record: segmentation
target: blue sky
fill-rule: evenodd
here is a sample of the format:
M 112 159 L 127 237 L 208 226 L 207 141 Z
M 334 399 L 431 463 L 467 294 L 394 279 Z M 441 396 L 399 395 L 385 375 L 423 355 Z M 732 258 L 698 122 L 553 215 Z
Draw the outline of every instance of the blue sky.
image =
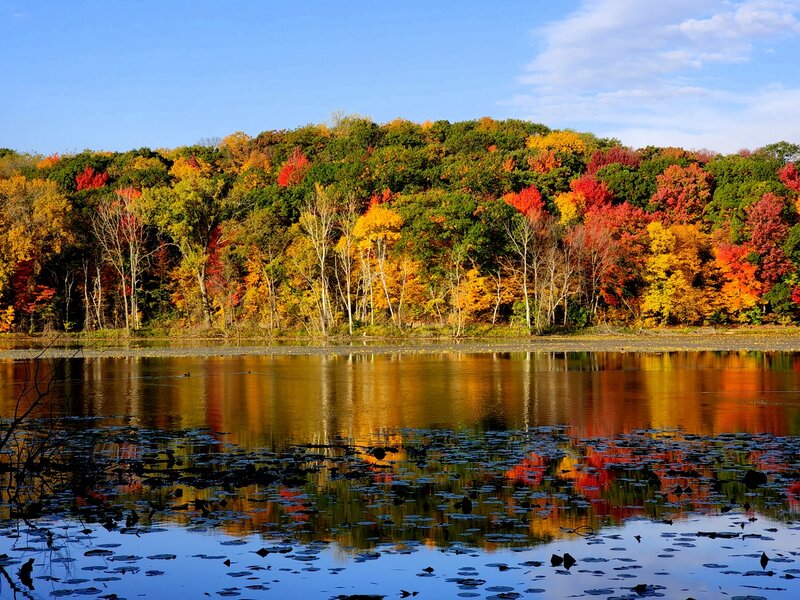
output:
M 330 120 L 333 112 L 356 113 L 384 122 L 399 117 L 417 120 L 524 117 L 557 128 L 570 128 L 618 138 L 630 146 L 671 145 L 731 152 L 780 140 L 800 142 L 800 0 L 628 0 L 379 2 L 290 2 L 149 1 L 129 2 L 0 0 L 0 61 L 5 89 L 0 94 L 0 146 L 41 153 L 178 146 L 242 130 L 250 134 Z

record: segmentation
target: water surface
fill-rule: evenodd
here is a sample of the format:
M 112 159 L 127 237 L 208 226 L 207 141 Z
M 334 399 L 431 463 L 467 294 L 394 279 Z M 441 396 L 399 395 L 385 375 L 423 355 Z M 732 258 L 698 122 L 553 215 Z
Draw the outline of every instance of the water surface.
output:
M 79 358 L 52 361 L 52 399 L 75 470 L 50 482 L 51 498 L 44 511 L 25 523 L 9 517 L 0 540 L 0 565 L 8 582 L 31 595 L 148 594 L 155 587 L 175 593 L 281 597 L 289 586 L 315 598 L 367 594 L 401 595 L 403 590 L 443 596 L 515 597 L 533 595 L 712 597 L 719 593 L 791 598 L 795 592 L 795 529 L 800 491 L 800 358 L 791 352 L 552 353 L 533 352 L 317 353 L 302 355 Z M 0 410 L 10 416 L 33 369 L 32 361 L 1 361 Z M 34 557 L 33 591 L 16 574 L 28 557 Z M 550 559 L 568 553 L 578 561 L 568 569 Z M 367 577 L 374 560 L 383 567 L 380 577 Z M 186 580 L 204 564 L 212 565 L 202 577 Z

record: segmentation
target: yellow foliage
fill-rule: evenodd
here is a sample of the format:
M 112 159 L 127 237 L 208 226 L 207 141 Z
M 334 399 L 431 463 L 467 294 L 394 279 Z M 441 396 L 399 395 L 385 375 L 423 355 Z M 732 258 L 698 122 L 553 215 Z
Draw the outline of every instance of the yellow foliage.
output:
M 9 306 L 4 310 L 0 310 L 0 332 L 5 333 L 12 331 L 15 315 L 14 306 Z
M 201 158 L 193 157 L 188 158 L 178 157 L 170 170 L 170 174 L 177 180 L 183 180 L 209 174 L 212 170 L 210 165 Z
M 247 261 L 246 268 L 247 271 L 243 281 L 245 290 L 242 300 L 244 316 L 247 320 L 257 318 L 259 322 L 263 322 L 269 311 L 267 300 L 269 296 L 269 288 L 263 276 L 262 264 L 260 260 L 252 258 Z
M 226 152 L 235 171 L 241 173 L 253 168 L 257 168 L 268 170 L 272 167 L 268 157 L 261 151 L 252 148 L 252 138 L 248 135 L 242 132 L 236 132 L 226 137 L 220 142 L 219 147 L 223 152 Z
M 243 157 L 249 152 L 249 146 L 252 140 L 250 136 L 243 132 L 237 131 L 227 136 L 220 141 L 219 146 L 220 150 L 226 150 L 234 156 Z
M 238 177 L 234 183 L 232 193 L 234 196 L 243 195 L 255 189 L 266 187 L 269 183 L 268 175 L 264 171 L 256 170 L 246 170 Z
M 265 154 L 254 149 L 244 161 L 239 169 L 240 172 L 244 172 L 250 169 L 261 169 L 267 171 L 271 170 L 272 167 L 271 162 Z
M 390 245 L 400 238 L 400 229 L 403 223 L 402 217 L 384 204 L 375 204 L 363 215 L 359 217 L 353 229 L 353 234 L 356 239 L 359 248 L 366 249 L 370 247 L 375 243 Z
M 478 119 L 478 123 L 477 130 L 489 132 L 494 131 L 497 127 L 497 122 L 489 116 L 485 116 Z
M 689 324 L 701 323 L 719 308 L 719 297 L 714 285 L 718 273 L 713 261 L 703 261 L 709 254 L 709 238 L 695 225 L 677 225 L 667 228 L 659 222 L 653 222 L 648 226 L 651 256 L 647 258 L 645 280 L 648 285 L 642 297 L 642 310 L 646 319 L 656 324 L 682 323 Z
M 130 168 L 134 170 L 141 171 L 152 169 L 161 169 L 164 165 L 160 160 L 154 157 L 149 157 L 138 156 L 130 163 Z
M 0 238 L 0 292 L 3 286 L 3 265 L 29 260 L 49 254 L 58 254 L 61 250 L 62 244 L 72 238 L 68 228 L 68 217 L 71 207 L 66 197 L 60 192 L 56 183 L 48 180 L 29 180 L 20 175 L 0 180 L 0 231 L 5 232 Z
M 542 152 L 553 152 L 557 154 L 585 154 L 587 150 L 587 144 L 581 135 L 573 131 L 567 130 L 556 131 L 543 135 L 534 135 L 528 138 L 526 144 L 528 148 Z
M 461 289 L 459 291 L 458 298 L 463 315 L 466 322 L 474 321 L 483 313 L 493 308 L 495 300 L 495 295 L 494 282 L 488 277 L 481 275 L 477 268 L 473 267 L 466 272 L 460 284 Z
M 420 262 L 405 257 L 389 258 L 374 266 L 383 275 L 383 279 L 377 277 L 371 282 L 374 307 L 379 310 L 388 310 L 390 301 L 395 311 L 402 310 L 404 313 L 408 306 L 420 306 L 425 300 L 425 288 L 417 275 L 422 271 Z M 384 291 L 383 287 L 384 280 L 386 287 Z
M 409 127 L 414 128 L 417 126 L 414 123 L 406 119 L 400 118 L 399 117 L 385 124 L 386 131 L 391 131 L 404 130 Z
M 585 200 L 583 196 L 574 192 L 559 193 L 553 200 L 561 215 L 560 222 L 563 224 L 567 224 L 580 218 L 583 214 L 585 206 Z
M 672 251 L 675 245 L 676 239 L 674 234 L 659 221 L 654 221 L 648 225 L 647 230 L 650 241 L 650 250 L 654 255 L 667 253 Z
M 51 256 L 60 252 L 63 244 L 73 238 L 69 228 L 69 214 L 72 208 L 67 199 L 59 190 L 56 182 L 40 179 L 29 180 L 19 174 L 8 179 L 0 179 L 0 297 L 17 267 L 17 264 L 24 261 L 32 261 L 33 274 L 38 274 L 45 260 Z M 8 318 L 13 319 L 13 314 L 6 313 L 0 317 L 8 325 Z
M 54 153 L 40 160 L 36 165 L 37 168 L 42 169 L 47 169 L 55 165 L 60 161 L 60 157 L 58 153 Z

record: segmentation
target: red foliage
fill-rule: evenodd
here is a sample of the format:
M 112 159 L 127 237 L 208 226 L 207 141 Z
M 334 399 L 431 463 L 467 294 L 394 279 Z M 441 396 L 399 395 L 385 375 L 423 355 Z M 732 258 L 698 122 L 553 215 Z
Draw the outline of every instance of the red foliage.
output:
M 784 167 L 779 170 L 779 178 L 787 188 L 795 192 L 800 192 L 800 174 L 798 171 L 797 166 L 793 163 L 787 163 Z
M 230 244 L 230 240 L 223 237 L 222 230 L 219 226 L 212 231 L 208 246 L 208 258 L 206 264 L 206 278 L 209 295 L 222 301 L 228 308 L 237 306 L 241 300 L 244 291 L 243 287 L 232 278 L 232 274 L 226 266 L 224 255 L 224 251 Z
M 54 288 L 36 283 L 35 264 L 33 260 L 24 260 L 16 264 L 12 281 L 12 288 L 15 294 L 14 309 L 19 314 L 31 315 L 50 302 L 57 292 Z
M 592 175 L 585 175 L 579 178 L 573 179 L 570 183 L 570 189 L 577 194 L 583 197 L 585 201 L 585 210 L 588 211 L 595 208 L 610 204 L 613 197 L 613 195 L 608 188 L 606 183 L 596 180 Z
M 106 172 L 98 173 L 91 167 L 87 166 L 81 173 L 76 176 L 76 182 L 77 190 L 79 191 L 87 189 L 96 189 L 104 187 L 107 184 L 109 177 Z
M 53 166 L 59 162 L 61 158 L 58 153 L 54 153 L 39 161 L 36 166 L 40 169 L 45 169 L 49 168 Z
M 562 165 L 561 161 L 552 150 L 544 152 L 540 152 L 535 158 L 533 157 L 528 158 L 528 164 L 531 170 L 537 173 L 545 174 Z
M 626 288 L 640 276 L 647 258 L 646 236 L 647 226 L 654 216 L 641 209 L 624 202 L 618 205 L 607 204 L 595 207 L 585 213 L 584 223 L 586 251 L 599 254 L 608 253 L 608 266 L 599 273 L 598 287 L 603 300 L 609 306 L 617 306 L 626 293 Z
M 394 195 L 389 188 L 385 188 L 380 195 L 376 194 L 372 195 L 368 204 L 368 208 L 372 208 L 374 206 L 387 203 L 391 201 L 394 197 Z
M 738 245 L 727 243 L 721 243 L 716 246 L 716 250 L 718 261 L 725 265 L 731 272 L 731 276 L 744 280 L 748 276 L 747 265 L 749 264 L 748 257 L 753 251 L 750 244 Z
M 774 284 L 784 275 L 792 271 L 792 265 L 785 255 L 782 246 L 789 233 L 789 227 L 782 216 L 785 206 L 784 199 L 772 193 L 763 194 L 762 199 L 750 206 L 747 211 L 747 226 L 751 233 L 751 241 L 754 249 L 760 256 L 759 274 L 762 281 L 768 284 Z
M 669 223 L 689 222 L 697 220 L 711 197 L 711 192 L 713 177 L 702 169 L 698 164 L 693 163 L 686 167 L 675 165 L 668 166 L 657 178 L 658 188 L 652 199 L 652 203 L 664 213 L 664 220 Z
M 135 188 L 129 187 L 117 189 L 115 193 L 121 198 L 128 200 L 132 200 L 141 197 L 142 193 L 141 191 Z
M 225 276 L 223 263 L 221 254 L 225 247 L 229 245 L 229 241 L 223 239 L 221 233 L 220 227 L 216 227 L 211 233 L 208 245 L 208 258 L 206 264 L 206 274 L 209 291 L 213 294 L 221 292 L 225 289 L 227 282 Z
M 640 162 L 640 156 L 634 151 L 626 148 L 618 147 L 613 147 L 606 151 L 599 150 L 594 152 L 587 165 L 587 175 L 594 175 L 600 168 L 613 164 L 619 164 L 634 169 L 638 169 Z
M 531 186 L 516 193 L 510 193 L 503 196 L 503 200 L 508 204 L 516 209 L 525 216 L 534 221 L 539 219 L 544 209 L 544 204 L 541 194 L 535 186 Z
M 299 183 L 302 181 L 308 169 L 310 162 L 300 149 L 296 148 L 285 164 L 278 176 L 277 182 L 280 187 L 290 187 Z

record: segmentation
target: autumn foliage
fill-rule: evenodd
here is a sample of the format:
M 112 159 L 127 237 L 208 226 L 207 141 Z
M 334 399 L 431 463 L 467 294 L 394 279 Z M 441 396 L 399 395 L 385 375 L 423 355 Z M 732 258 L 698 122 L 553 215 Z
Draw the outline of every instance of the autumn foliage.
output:
M 92 167 L 88 166 L 82 172 L 77 175 L 75 181 L 77 191 L 103 188 L 107 184 L 109 177 L 107 173 L 97 173 Z
M 155 322 L 177 327 L 252 328 L 275 336 L 287 331 L 318 335 L 405 331 L 432 326 L 458 336 L 484 324 L 536 333 L 603 324 L 653 326 L 800 322 L 800 172 L 786 157 L 800 156 L 800 147 L 785 142 L 727 156 L 679 148 L 626 148 L 616 140 L 520 120 L 431 121 L 420 125 L 401 118 L 382 125 L 362 116 L 347 116 L 332 123 L 250 135 L 238 131 L 213 144 L 166 149 L 34 156 L 0 150 L 0 331 L 120 328 L 135 330 Z M 508 474 L 514 480 L 536 477 L 541 466 L 532 456 L 524 472 Z
M 779 176 L 781 181 L 788 189 L 797 193 L 800 193 L 800 175 L 797 166 L 793 163 L 787 163 L 779 172 Z
M 544 204 L 541 194 L 534 186 L 530 186 L 517 193 L 510 193 L 503 196 L 503 200 L 509 205 L 515 208 L 521 214 L 533 220 L 538 219 L 544 208 Z
M 662 211 L 665 219 L 671 222 L 685 222 L 697 220 L 701 216 L 703 207 L 711 200 L 712 186 L 712 176 L 706 172 L 695 162 L 686 167 L 675 165 L 668 166 L 657 178 L 658 189 L 652 199 L 652 203 L 658 210 Z
M 278 185 L 282 187 L 291 187 L 301 182 L 310 164 L 308 159 L 299 148 L 296 148 L 284 165 L 279 174 L 277 180 Z
M 639 167 L 641 160 L 639 156 L 636 152 L 626 148 L 616 146 L 607 150 L 598 150 L 593 153 L 587 164 L 586 171 L 587 175 L 593 175 L 602 168 L 609 165 L 616 164 L 635 170 Z

